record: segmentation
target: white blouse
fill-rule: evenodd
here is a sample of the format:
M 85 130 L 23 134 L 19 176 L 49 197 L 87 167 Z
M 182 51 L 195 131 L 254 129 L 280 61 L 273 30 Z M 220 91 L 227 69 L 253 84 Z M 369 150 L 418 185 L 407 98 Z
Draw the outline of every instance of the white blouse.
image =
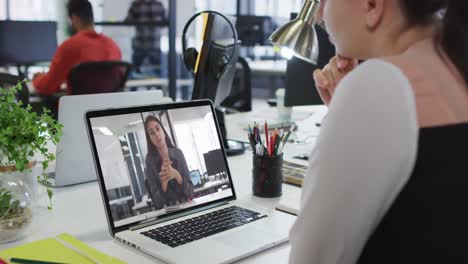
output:
M 310 165 L 303 188 L 300 214 L 290 232 L 291 250 L 289 263 L 311 263 L 315 264 L 356 263 L 367 240 L 409 178 L 415 163 L 417 152 L 418 128 L 415 100 L 411 85 L 405 75 L 394 65 L 381 60 L 369 60 L 359 66 L 339 83 L 332 101 L 315 148 L 310 158 Z

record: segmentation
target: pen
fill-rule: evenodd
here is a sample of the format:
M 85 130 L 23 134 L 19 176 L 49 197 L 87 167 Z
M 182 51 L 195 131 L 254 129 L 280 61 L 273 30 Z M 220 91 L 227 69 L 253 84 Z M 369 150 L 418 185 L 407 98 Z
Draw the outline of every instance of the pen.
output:
M 262 144 L 262 140 L 259 126 L 258 129 L 258 135 L 259 143 Z
M 280 143 L 280 142 L 282 139 L 280 134 L 277 134 L 276 139 L 275 150 L 274 154 L 277 155 L 278 155 L 278 151 Z
M 256 153 L 256 148 L 255 150 L 256 145 L 251 135 L 249 135 L 249 139 L 252 149 L 254 153 L 255 155 Z
M 275 149 L 277 137 L 277 129 L 275 129 L 275 131 L 273 133 L 272 138 L 270 144 L 271 142 L 271 156 L 274 156 L 275 152 Z
M 281 155 L 283 151 L 284 145 L 285 144 L 281 141 L 279 144 L 278 149 L 278 155 Z
M 262 147 L 260 143 L 259 142 L 256 146 L 256 155 L 262 156 Z
M 11 258 L 10 261 L 11 263 L 28 264 L 63 264 L 65 263 L 57 262 L 44 261 L 38 260 L 26 259 L 18 258 Z
M 287 142 L 291 133 L 291 131 L 290 129 L 286 135 L 285 139 L 284 140 L 284 144 Z
M 265 135 L 266 145 L 269 146 L 269 141 L 268 136 L 269 138 L 268 131 L 268 126 L 266 120 L 265 121 L 265 126 L 264 124 L 265 130 Z

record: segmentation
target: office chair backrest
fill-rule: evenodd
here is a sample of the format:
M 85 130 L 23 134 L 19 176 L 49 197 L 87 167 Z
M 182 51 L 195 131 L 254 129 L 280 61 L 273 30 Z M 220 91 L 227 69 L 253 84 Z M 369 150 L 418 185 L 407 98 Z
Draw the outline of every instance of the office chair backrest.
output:
M 230 94 L 220 105 L 224 107 L 229 111 L 247 112 L 252 110 L 252 93 L 251 74 L 251 70 L 247 61 L 243 57 L 238 57 L 236 68 L 236 72 L 233 83 L 232 89 Z
M 95 62 L 90 62 L 82 63 L 76 66 L 70 71 L 68 79 L 71 86 L 71 91 L 72 95 L 101 93 L 118 92 L 123 90 L 131 67 L 130 63 L 119 61 L 97 61 Z
M 4 88 L 8 88 L 16 86 L 16 85 L 22 81 L 20 77 L 15 75 L 13 75 L 6 73 L 0 73 L 0 87 Z M 25 84 L 21 82 L 21 88 L 22 89 L 17 92 L 16 99 L 22 101 L 24 106 L 28 106 L 26 105 L 29 104 L 29 91 Z

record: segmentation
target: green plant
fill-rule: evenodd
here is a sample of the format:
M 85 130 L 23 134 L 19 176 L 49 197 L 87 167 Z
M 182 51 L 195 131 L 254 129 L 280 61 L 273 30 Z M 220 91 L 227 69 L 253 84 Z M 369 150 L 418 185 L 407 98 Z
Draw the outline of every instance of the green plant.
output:
M 17 210 L 19 207 L 20 201 L 17 200 L 13 201 L 13 197 L 12 193 L 4 188 L 0 188 L 0 218 L 4 218 L 9 212 Z
M 55 154 L 49 152 L 47 147 L 48 141 L 56 145 L 61 137 L 62 126 L 54 119 L 50 115 L 50 111 L 44 108 L 42 114 L 38 114 L 32 111 L 31 105 L 24 106 L 21 101 L 17 101 L 15 96 L 17 91 L 21 89 L 21 82 L 14 87 L 8 88 L 0 88 L 0 155 L 4 157 L 0 161 L 0 166 L 15 166 L 18 171 L 23 171 L 30 170 L 27 165 L 36 153 L 40 153 L 44 158 L 42 162 L 43 167 L 42 174 L 37 176 L 37 180 L 41 183 L 48 183 L 48 178 L 45 173 L 50 161 L 55 160 Z M 52 210 L 52 201 L 53 191 L 47 187 L 47 192 L 49 200 L 48 208 Z
M 20 206 L 20 200 L 13 200 L 13 194 L 5 188 L 0 188 L 0 230 L 6 230 L 19 229 L 23 227 L 29 223 L 31 219 L 32 215 L 30 208 Z

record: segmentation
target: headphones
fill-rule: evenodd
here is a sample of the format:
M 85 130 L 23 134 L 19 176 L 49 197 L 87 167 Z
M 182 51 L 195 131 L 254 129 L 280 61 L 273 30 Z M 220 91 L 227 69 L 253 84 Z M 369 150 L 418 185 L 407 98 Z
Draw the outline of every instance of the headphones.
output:
M 234 26 L 228 18 L 224 15 L 218 12 L 210 10 L 205 10 L 207 11 L 202 11 L 195 14 L 188 20 L 184 27 L 182 36 L 183 60 L 187 70 L 195 74 L 194 72 L 199 52 L 193 47 L 187 48 L 186 34 L 190 25 L 199 15 L 204 14 L 213 14 L 221 16 L 229 25 L 233 33 L 234 43 L 234 47 L 230 55 L 225 54 L 216 59 L 215 63 L 213 64 L 217 66 L 213 68 L 217 80 L 228 70 L 227 64 L 228 66 L 235 56 L 236 47 L 238 44 L 238 37 L 237 32 Z

